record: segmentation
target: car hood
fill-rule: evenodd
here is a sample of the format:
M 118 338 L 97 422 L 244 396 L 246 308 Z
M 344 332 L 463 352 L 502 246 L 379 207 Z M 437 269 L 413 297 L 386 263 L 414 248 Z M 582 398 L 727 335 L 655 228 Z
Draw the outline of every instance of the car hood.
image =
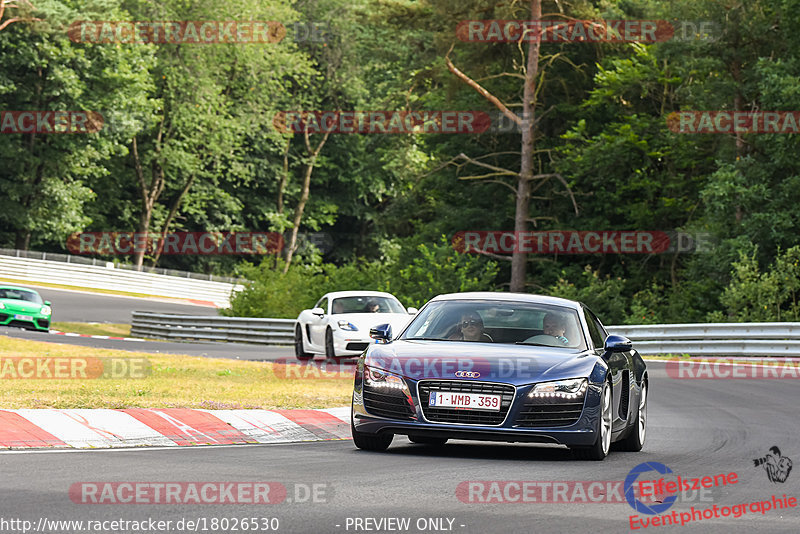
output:
M 390 324 L 392 328 L 392 332 L 395 337 L 399 334 L 414 316 L 407 314 L 383 313 L 351 313 L 349 314 L 339 314 L 331 315 L 331 322 L 336 324 L 341 320 L 345 320 L 356 326 L 358 330 L 368 335 L 370 329 L 382 324 Z
M 590 376 L 600 358 L 591 351 L 579 351 L 572 349 L 456 341 L 398 340 L 388 344 L 370 346 L 365 359 L 365 364 L 415 380 L 426 379 L 452 379 L 500 381 L 517 385 L 543 381 Z
M 42 305 L 33 302 L 16 299 L 0 299 L 0 303 L 3 304 L 5 312 L 22 313 L 39 313 L 41 309 Z

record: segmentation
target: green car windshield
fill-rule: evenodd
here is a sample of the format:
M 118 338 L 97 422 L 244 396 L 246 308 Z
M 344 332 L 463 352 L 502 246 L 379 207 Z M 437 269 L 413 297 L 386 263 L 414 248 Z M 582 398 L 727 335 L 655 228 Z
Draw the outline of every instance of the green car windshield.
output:
M 31 291 L 9 288 L 0 288 L 0 299 L 22 300 L 39 304 L 43 302 L 39 294 Z

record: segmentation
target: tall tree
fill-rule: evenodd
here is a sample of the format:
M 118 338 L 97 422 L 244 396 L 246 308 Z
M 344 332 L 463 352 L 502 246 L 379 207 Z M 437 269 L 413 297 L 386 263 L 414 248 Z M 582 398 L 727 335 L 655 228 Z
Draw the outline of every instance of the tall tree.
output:
M 73 111 L 78 110 L 108 115 L 108 110 L 120 109 L 127 102 L 136 100 L 147 84 L 147 69 L 153 57 L 146 48 L 101 47 L 70 42 L 64 29 L 74 20 L 83 18 L 112 19 L 125 15 L 112 2 L 95 11 L 95 2 L 80 2 L 45 4 L 37 14 L 42 21 L 30 25 L 14 24 L 0 33 L 0 55 L 3 59 L 3 68 L 0 74 L 0 109 L 38 112 Z M 109 162 L 121 148 L 120 138 L 106 123 L 100 132 L 72 133 L 67 134 L 35 132 L 0 135 L 0 188 L 4 199 L 4 209 L 0 211 L 0 230 L 10 234 L 15 247 L 22 249 L 45 242 L 58 242 L 63 247 L 69 234 L 82 229 L 90 222 L 85 212 L 85 206 L 95 195 L 93 183 L 107 174 Z
M 523 43 L 527 43 L 527 51 L 519 65 L 519 73 L 503 73 L 505 75 L 522 79 L 521 117 L 512 112 L 504 101 L 455 66 L 450 57 L 450 51 L 445 58 L 448 70 L 475 91 L 521 130 L 521 138 L 519 158 L 519 170 L 515 171 L 489 164 L 461 153 L 455 160 L 466 162 L 487 172 L 483 175 L 465 177 L 469 179 L 495 179 L 495 177 L 511 177 L 516 180 L 515 189 L 514 230 L 517 235 L 527 232 L 531 220 L 530 207 L 532 189 L 538 189 L 545 183 L 554 178 L 566 183 L 560 174 L 551 172 L 541 173 L 535 167 L 535 145 L 537 137 L 537 101 L 542 74 L 540 68 L 542 35 L 543 31 L 536 29 L 522 32 L 517 43 L 521 51 Z M 528 254 L 515 247 L 511 260 L 510 290 L 514 292 L 524 292 L 526 284 L 526 268 Z M 528 20 L 538 23 L 542 21 L 542 0 L 529 0 Z M 573 203 L 576 214 L 578 205 Z
M 245 185 L 255 179 L 245 157 L 247 136 L 262 133 L 270 124 L 279 102 L 274 97 L 286 92 L 294 76 L 303 75 L 310 69 L 307 59 L 291 42 L 276 43 L 160 44 L 157 49 L 158 65 L 152 72 L 155 90 L 150 96 L 156 108 L 142 129 L 130 138 L 130 172 L 135 176 L 141 203 L 137 232 L 147 232 L 154 226 L 166 233 L 177 220 L 185 201 L 204 203 L 225 201 L 236 211 L 242 209 L 223 184 L 227 182 Z M 160 20 L 259 20 L 288 22 L 299 17 L 286 1 L 264 5 L 254 0 L 243 0 L 214 6 L 201 2 L 132 3 L 131 9 L 136 18 Z M 201 182 L 206 190 L 211 189 L 217 194 L 193 196 L 192 191 Z M 146 251 L 140 249 L 134 257 L 134 264 L 141 269 Z M 217 221 L 207 220 L 208 225 L 230 224 L 231 218 L 226 216 Z M 162 195 L 170 195 L 165 204 Z M 199 215 L 198 205 L 192 210 Z

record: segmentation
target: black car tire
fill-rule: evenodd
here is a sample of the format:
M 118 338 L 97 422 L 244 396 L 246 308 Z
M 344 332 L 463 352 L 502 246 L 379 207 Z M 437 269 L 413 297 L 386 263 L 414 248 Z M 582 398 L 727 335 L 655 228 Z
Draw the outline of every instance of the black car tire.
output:
M 600 407 L 601 411 L 598 420 L 597 438 L 594 444 L 588 447 L 576 447 L 572 448 L 573 455 L 579 460 L 602 461 L 607 456 L 610 449 L 612 428 L 611 427 L 613 410 L 612 409 L 613 398 L 611 392 L 611 388 L 609 383 L 605 381 L 601 395 Z
M 415 436 L 409 435 L 408 438 L 410 442 L 417 444 L 429 445 L 434 446 L 442 446 L 446 444 L 449 438 L 443 438 L 420 436 Z
M 647 388 L 647 382 L 643 382 L 639 405 L 637 411 L 637 415 L 634 422 L 633 428 L 629 435 L 619 443 L 619 449 L 624 451 L 637 452 L 642 449 L 645 441 L 646 433 Z
M 383 434 L 377 435 L 362 433 L 356 430 L 354 425 L 351 420 L 351 432 L 354 444 L 359 449 L 378 452 L 384 451 L 389 447 L 393 440 L 393 434 Z
M 314 358 L 314 354 L 305 352 L 303 339 L 302 332 L 300 325 L 298 324 L 295 330 L 295 354 L 298 360 L 306 361 Z
M 326 358 L 330 360 L 335 360 L 336 358 L 335 350 L 333 342 L 333 336 L 331 328 L 326 329 L 325 342 L 325 348 Z

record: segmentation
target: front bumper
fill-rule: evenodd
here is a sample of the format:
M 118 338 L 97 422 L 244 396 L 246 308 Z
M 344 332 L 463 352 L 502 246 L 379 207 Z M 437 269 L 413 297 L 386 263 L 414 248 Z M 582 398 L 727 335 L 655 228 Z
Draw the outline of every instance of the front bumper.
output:
M 49 331 L 50 323 L 50 316 L 32 315 L 32 320 L 22 319 L 16 319 L 17 314 L 1 311 L 0 312 L 0 326 L 18 327 L 30 330 Z
M 353 423 L 357 431 L 370 434 L 381 434 L 385 433 L 455 439 L 513 442 L 551 443 L 572 446 L 591 446 L 597 438 L 598 419 L 600 415 L 600 386 L 590 385 L 585 395 L 582 412 L 575 423 L 559 426 L 541 426 L 533 427 L 524 425 L 526 402 L 533 384 L 517 386 L 506 416 L 501 424 L 491 425 L 435 422 L 427 419 L 420 401 L 418 383 L 407 379 L 411 395 L 410 399 L 414 406 L 406 419 L 380 416 L 370 413 L 365 405 L 361 387 L 357 380 L 353 396 L 352 413 Z
M 375 340 L 364 335 L 357 331 L 334 330 L 333 335 L 333 339 L 336 356 L 360 356 L 369 345 L 375 343 Z

